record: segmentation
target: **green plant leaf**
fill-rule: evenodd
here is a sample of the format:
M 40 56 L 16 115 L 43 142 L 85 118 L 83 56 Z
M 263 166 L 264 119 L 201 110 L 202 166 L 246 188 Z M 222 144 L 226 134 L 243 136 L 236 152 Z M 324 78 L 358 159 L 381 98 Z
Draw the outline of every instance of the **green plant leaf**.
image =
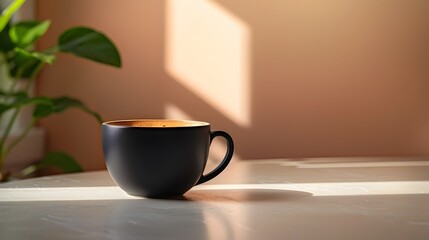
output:
M 65 173 L 83 172 L 83 170 L 79 163 L 70 155 L 63 152 L 48 152 L 45 156 L 41 161 L 33 164 L 25 168 L 20 171 L 20 177 L 25 177 L 30 175 L 40 170 L 44 169 L 53 168 L 57 168 L 61 170 Z
M 4 53 L 6 53 L 14 49 L 15 47 L 9 36 L 9 30 L 10 28 L 8 23 L 1 32 L 0 30 L 0 51 Z
M 9 21 L 12 16 L 21 6 L 25 1 L 26 0 L 15 0 L 5 9 L 1 12 L 0 17 L 0 31 L 2 31 Z
M 26 97 L 27 95 L 27 93 L 23 91 L 15 92 L 11 94 L 3 91 L 1 89 L 0 91 L 0 97 Z
M 117 49 L 113 43 L 103 34 L 92 29 L 84 27 L 76 27 L 67 30 L 60 35 L 58 43 L 60 51 L 65 52 L 69 52 L 81 57 L 89 59 L 98 62 L 110 65 L 117 67 L 121 67 L 121 61 L 119 53 Z
M 10 38 L 15 45 L 19 47 L 24 48 L 30 47 L 33 43 L 46 33 L 50 25 L 50 20 L 44 21 L 33 21 L 21 22 L 11 27 L 9 32 Z
M 24 55 L 25 54 L 16 53 L 10 61 L 9 63 L 10 65 L 10 75 L 16 79 L 30 79 L 34 78 L 43 66 L 44 64 L 43 62 L 35 58 Z
M 33 79 L 41 69 L 45 63 L 52 64 L 56 59 L 55 55 L 39 52 L 30 52 L 20 48 L 15 48 L 14 50 L 16 54 L 12 58 L 9 63 L 10 67 L 10 75 L 17 79 L 19 78 L 28 79 Z
M 9 110 L 10 109 L 10 105 L 6 104 L 0 103 L 0 116 L 5 112 Z
M 14 95 L 10 95 L 14 97 L 13 101 L 10 103 L 0 103 L 0 115 L 1 115 L 5 112 L 11 109 L 18 108 L 22 107 L 22 106 L 34 104 L 37 105 L 43 104 L 44 105 L 48 105 L 52 104 L 50 100 L 48 98 L 44 97 L 33 97 L 29 98 L 26 93 L 22 92 L 19 92 Z
M 21 48 L 15 48 L 14 51 L 19 54 L 25 56 L 29 58 L 33 58 L 47 64 L 52 64 L 55 62 L 56 58 L 57 57 L 53 54 L 50 54 L 41 52 L 33 51 L 32 52 L 25 50 Z
M 40 169 L 54 167 L 61 169 L 61 170 L 66 173 L 81 172 L 84 170 L 82 168 L 76 160 L 71 156 L 70 155 L 63 152 L 50 152 L 37 164 L 37 168 Z
M 96 118 L 101 124 L 102 120 L 102 119 L 100 115 L 94 111 L 90 109 L 80 101 L 76 99 L 68 97 L 60 97 L 58 98 L 50 99 L 50 103 L 46 104 L 42 103 L 37 105 L 33 113 L 33 117 L 38 118 L 43 118 L 48 116 L 52 114 L 64 112 L 66 110 L 70 108 L 78 108 L 90 114 Z
M 19 106 L 27 105 L 32 104 L 51 104 L 50 99 L 46 97 L 30 97 L 32 98 L 23 97 L 23 95 L 20 96 L 22 97 L 17 98 L 17 99 L 14 104 L 13 102 L 14 107 Z

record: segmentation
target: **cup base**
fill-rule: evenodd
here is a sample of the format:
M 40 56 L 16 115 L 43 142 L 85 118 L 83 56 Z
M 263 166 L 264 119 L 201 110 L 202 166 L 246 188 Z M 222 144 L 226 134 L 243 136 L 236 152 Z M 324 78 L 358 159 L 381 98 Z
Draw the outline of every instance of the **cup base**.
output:
M 185 194 L 166 194 L 168 195 L 162 194 L 163 195 L 157 194 L 135 194 L 126 192 L 127 194 L 131 196 L 144 198 L 151 199 L 162 199 L 179 200 L 184 200 L 185 198 L 183 195 Z

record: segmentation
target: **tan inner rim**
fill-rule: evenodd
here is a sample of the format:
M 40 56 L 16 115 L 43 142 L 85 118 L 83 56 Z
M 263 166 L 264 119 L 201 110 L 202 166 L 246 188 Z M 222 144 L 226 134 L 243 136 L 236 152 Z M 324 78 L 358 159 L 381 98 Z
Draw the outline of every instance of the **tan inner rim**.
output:
M 188 127 L 205 126 L 209 125 L 208 123 L 196 121 L 180 120 L 122 120 L 118 121 L 113 121 L 105 123 L 105 124 L 117 126 L 141 127 L 153 128 L 174 127 Z

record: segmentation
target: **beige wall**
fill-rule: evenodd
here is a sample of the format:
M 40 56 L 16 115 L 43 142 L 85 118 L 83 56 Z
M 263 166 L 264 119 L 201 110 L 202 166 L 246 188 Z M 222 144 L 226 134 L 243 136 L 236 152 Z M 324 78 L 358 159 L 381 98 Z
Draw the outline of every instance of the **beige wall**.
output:
M 94 109 L 98 110 L 106 120 L 130 118 L 159 118 L 186 115 L 192 118 L 212 122 L 213 128 L 228 130 L 233 136 L 237 144 L 236 153 L 241 159 L 328 156 L 403 155 L 429 155 L 429 1 L 419 0 L 362 0 L 299 1 L 279 0 L 260 1 L 228 0 L 201 0 L 198 4 L 183 6 L 187 1 L 133 0 L 76 0 L 72 1 L 38 0 L 38 18 L 54 20 L 48 35 L 43 41 L 40 47 L 51 47 L 60 31 L 75 25 L 87 25 L 102 30 L 116 42 L 122 54 L 123 68 L 119 70 L 61 54 L 57 63 L 45 69 L 39 79 L 38 94 L 51 96 L 68 95 L 78 97 Z M 88 169 L 103 168 L 100 127 L 92 118 L 75 109 L 42 121 L 41 125 L 48 130 L 50 150 L 68 150 Z M 180 21 L 175 18 L 186 14 Z

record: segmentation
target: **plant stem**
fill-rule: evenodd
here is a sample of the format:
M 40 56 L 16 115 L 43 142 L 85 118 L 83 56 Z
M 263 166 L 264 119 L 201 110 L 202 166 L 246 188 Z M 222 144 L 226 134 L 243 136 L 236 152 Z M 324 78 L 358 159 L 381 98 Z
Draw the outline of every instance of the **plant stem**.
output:
M 18 142 L 14 143 L 12 147 L 9 147 L 7 151 L 3 148 L 5 148 L 5 143 L 15 122 L 17 117 L 20 110 L 20 108 L 16 108 L 13 113 L 12 117 L 10 118 L 6 128 L 1 139 L 0 140 L 0 148 L 1 158 L 0 156 L 1 161 L 0 170 L 1 170 L 8 153 L 15 145 L 21 141 L 23 137 L 27 134 L 29 130 L 28 131 L 24 130 L 24 134 L 25 134 L 22 138 L 18 137 Z M 24 89 L 25 93 L 26 91 L 27 93 L 31 86 L 32 82 L 30 79 Z M 31 124 L 33 124 L 34 126 L 33 120 Z
M 4 158 L 3 147 L 4 146 L 0 145 L 0 183 L 1 181 L 3 177 L 2 176 L 3 168 Z
M 10 86 L 8 93 L 2 100 L 2 102 L 7 104 L 10 96 L 15 92 L 15 89 L 17 85 L 18 81 L 16 80 L 14 80 Z M 4 63 L 8 64 L 7 63 L 6 61 L 4 61 L 4 56 L 0 56 L 0 65 Z M 0 124 L 1 124 L 3 116 L 4 115 L 0 115 Z M 0 147 L 1 149 L 1 145 Z
M 7 152 L 5 149 L 5 142 L 7 138 L 8 137 L 14 123 L 19 112 L 19 108 L 17 109 L 15 109 L 13 114 L 9 122 L 3 135 L 0 141 L 0 174 L 2 173 L 3 169 L 4 161 L 5 161 L 7 156 Z
M 43 51 L 43 52 L 48 54 L 52 54 L 56 52 L 58 52 L 59 48 L 59 47 L 60 46 L 56 45 L 52 47 Z
M 14 140 L 9 146 L 5 147 L 4 154 L 4 156 L 7 156 L 10 151 L 21 141 L 25 138 L 36 122 L 34 118 L 27 126 L 19 136 L 15 139 Z
M 14 92 L 15 94 L 15 89 L 18 84 L 18 82 L 19 82 L 16 78 L 12 83 L 9 90 L 9 94 L 7 95 L 6 99 L 7 101 L 9 96 L 10 97 Z
M 14 92 L 15 94 L 15 89 L 18 84 L 18 80 L 13 80 L 12 84 L 10 86 L 9 90 L 3 100 L 4 103 L 7 103 L 10 97 Z
M 4 153 L 3 148 L 5 144 L 4 144 L 14 123 L 19 112 L 19 108 L 18 108 L 16 109 L 15 109 L 11 118 L 1 139 L 0 142 L 0 150 L 3 154 L 4 159 L 6 155 Z M 9 95 L 5 97 L 6 102 L 11 94 L 12 95 L 14 92 L 18 82 L 17 78 L 16 80 L 14 80 L 9 90 Z
M 5 142 L 11 130 L 18 115 L 20 108 L 18 108 L 14 110 L 12 117 L 11 117 L 0 141 L 0 146 L 4 146 L 5 144 Z M 4 157 L 6 157 L 5 155 Z

